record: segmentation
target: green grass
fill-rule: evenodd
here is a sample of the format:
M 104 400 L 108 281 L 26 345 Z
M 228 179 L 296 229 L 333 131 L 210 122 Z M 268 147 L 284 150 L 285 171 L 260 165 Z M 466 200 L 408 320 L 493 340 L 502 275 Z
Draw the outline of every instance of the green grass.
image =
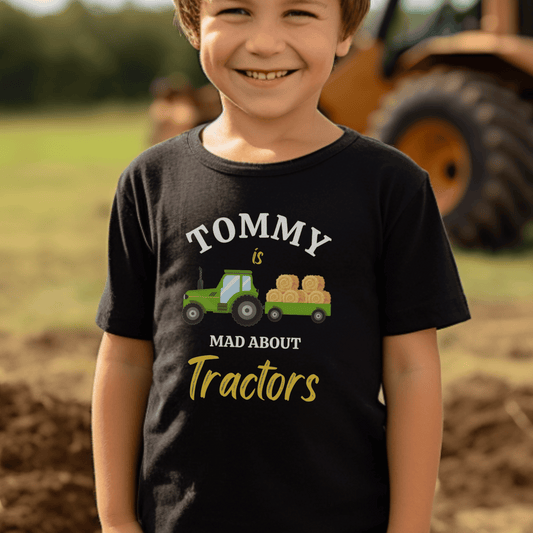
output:
M 0 330 L 19 332 L 34 332 L 47 328 L 78 327 L 94 327 L 94 316 L 106 277 L 106 250 L 109 209 L 119 175 L 132 159 L 146 148 L 149 129 L 146 106 L 134 107 L 107 106 L 100 109 L 59 111 L 30 114 L 0 115 L 0 262 Z M 533 295 L 533 252 L 532 248 L 518 253 L 488 254 L 456 250 L 456 258 L 467 296 L 482 300 L 530 299 Z
M 96 307 L 105 281 L 107 228 L 110 205 L 119 175 L 132 159 L 147 147 L 148 123 L 146 109 L 115 107 L 89 110 L 72 110 L 63 113 L 2 116 L 0 122 L 0 188 L 0 329 L 15 331 L 36 331 L 47 327 L 92 326 Z
M 461 278 L 467 297 L 485 301 L 531 300 L 533 296 L 533 248 L 526 249 L 493 253 L 485 253 L 477 251 L 454 250 L 456 260 Z

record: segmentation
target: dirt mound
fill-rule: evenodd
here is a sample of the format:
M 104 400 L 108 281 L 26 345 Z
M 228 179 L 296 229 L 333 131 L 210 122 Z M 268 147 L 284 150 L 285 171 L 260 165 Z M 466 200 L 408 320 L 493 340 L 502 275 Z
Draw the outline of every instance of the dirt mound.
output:
M 33 391 L 49 391 L 66 401 L 72 398 L 90 403 L 98 347 L 103 333 L 95 327 L 91 329 L 52 329 L 33 334 L 18 334 L 0 330 L 0 382 L 21 382 L 28 383 Z
M 450 386 L 444 405 L 444 428 L 442 457 L 440 469 L 440 490 L 437 496 L 435 508 L 436 523 L 441 525 L 434 531 L 455 532 L 502 532 L 533 533 L 533 385 L 512 386 L 500 378 L 479 374 L 458 380 Z M 512 522 L 501 528 L 497 527 L 496 519 L 492 518 L 490 526 L 460 527 L 470 523 L 479 523 L 479 513 L 488 518 L 498 508 L 499 513 Z M 521 512 L 510 512 L 514 509 Z
M 453 387 L 445 405 L 444 435 L 441 468 L 441 489 L 447 496 L 460 499 L 462 506 L 470 507 L 479 506 L 493 507 L 509 503 L 523 502 L 533 504 L 533 406 L 533 386 L 512 387 L 498 378 L 480 375 L 458 381 Z
M 0 388 L 0 440 L 2 444 L 0 458 L 0 494 L 1 532 L 18 533 L 94 533 L 100 531 L 95 502 L 90 431 L 90 406 L 74 400 L 64 401 L 46 393 L 35 395 L 25 383 L 1 383 Z

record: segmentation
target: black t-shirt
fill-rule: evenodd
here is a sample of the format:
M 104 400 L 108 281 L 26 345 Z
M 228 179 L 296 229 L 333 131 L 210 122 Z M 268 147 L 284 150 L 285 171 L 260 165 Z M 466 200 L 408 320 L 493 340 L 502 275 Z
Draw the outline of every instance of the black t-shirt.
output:
M 143 430 L 143 451 L 139 474 L 138 514 L 145 533 L 277 532 L 358 533 L 386 530 L 389 501 L 388 473 L 385 440 L 386 408 L 378 399 L 382 378 L 382 337 L 434 327 L 441 328 L 469 319 L 468 308 L 427 173 L 398 150 L 343 126 L 344 134 L 330 145 L 292 161 L 262 164 L 232 162 L 208 152 L 200 141 L 201 126 L 146 150 L 129 165 L 120 178 L 111 215 L 109 243 L 109 272 L 96 323 L 109 333 L 154 341 L 153 378 Z

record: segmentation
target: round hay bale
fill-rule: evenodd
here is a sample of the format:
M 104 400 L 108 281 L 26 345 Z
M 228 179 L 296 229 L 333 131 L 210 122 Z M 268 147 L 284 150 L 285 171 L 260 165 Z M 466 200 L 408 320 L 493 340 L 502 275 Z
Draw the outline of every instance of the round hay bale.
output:
M 298 303 L 300 299 L 299 292 L 296 290 L 288 290 L 283 292 L 283 302 L 286 303 Z
M 324 289 L 325 285 L 325 280 L 322 276 L 314 275 L 307 275 L 302 281 L 302 289 L 310 293 L 314 291 L 320 291 Z
M 276 288 L 282 291 L 293 290 L 297 290 L 299 285 L 299 278 L 295 275 L 284 274 L 279 276 L 276 281 Z
M 325 296 L 323 291 L 316 290 L 311 292 L 310 291 L 308 298 L 309 303 L 317 304 L 321 304 L 325 303 Z
M 269 302 L 283 302 L 283 292 L 278 289 L 272 289 L 267 292 L 266 297 L 266 301 Z

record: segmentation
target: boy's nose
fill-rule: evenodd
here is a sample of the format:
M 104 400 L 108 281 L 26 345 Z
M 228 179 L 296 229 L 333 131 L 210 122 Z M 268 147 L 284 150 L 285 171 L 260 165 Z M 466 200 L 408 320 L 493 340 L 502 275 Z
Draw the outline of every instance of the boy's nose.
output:
M 279 53 L 283 51 L 285 46 L 285 42 L 273 33 L 265 29 L 254 33 L 249 37 L 246 43 L 246 49 L 250 54 L 265 55 L 271 55 Z

